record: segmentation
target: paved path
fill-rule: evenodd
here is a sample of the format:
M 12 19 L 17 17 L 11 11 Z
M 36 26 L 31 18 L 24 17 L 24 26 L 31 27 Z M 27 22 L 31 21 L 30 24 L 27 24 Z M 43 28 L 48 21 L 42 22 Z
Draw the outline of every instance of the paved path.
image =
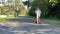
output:
M 12 19 L 6 22 L 7 24 L 8 22 L 7 26 L 0 26 L 0 34 L 60 34 L 60 28 L 54 26 L 49 24 L 45 24 L 43 23 L 39 25 L 38 25 L 34 23 L 35 19 L 34 21 L 31 17 L 24 16 L 26 17 L 21 16 L 21 17 L 14 19 Z M 12 24 L 9 24 L 10 23 Z M 14 26 L 13 27 L 13 25 L 14 25 Z

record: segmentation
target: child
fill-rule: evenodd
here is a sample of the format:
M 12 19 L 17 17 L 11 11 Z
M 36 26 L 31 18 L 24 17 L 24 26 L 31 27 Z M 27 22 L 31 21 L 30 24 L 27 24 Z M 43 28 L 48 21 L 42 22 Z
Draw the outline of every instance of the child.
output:
M 38 7 L 35 12 L 37 19 L 37 24 L 39 20 L 39 18 L 41 15 L 41 11 Z

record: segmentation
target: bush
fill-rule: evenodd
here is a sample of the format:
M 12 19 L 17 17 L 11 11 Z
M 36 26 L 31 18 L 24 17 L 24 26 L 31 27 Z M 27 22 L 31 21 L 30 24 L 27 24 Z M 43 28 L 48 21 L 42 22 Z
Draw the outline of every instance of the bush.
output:
M 35 16 L 35 12 L 34 14 L 36 8 L 39 7 L 40 8 L 42 12 L 42 16 L 40 17 L 45 17 L 48 13 L 49 9 L 48 11 L 48 0 L 34 0 L 31 5 L 31 9 L 29 11 L 29 15 L 34 16 Z M 38 2 L 38 3 L 37 4 L 37 2 Z

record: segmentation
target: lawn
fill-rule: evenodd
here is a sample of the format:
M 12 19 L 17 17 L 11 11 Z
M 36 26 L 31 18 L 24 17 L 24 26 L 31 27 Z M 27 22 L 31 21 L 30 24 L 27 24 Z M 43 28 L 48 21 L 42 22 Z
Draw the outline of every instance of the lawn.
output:
M 46 19 L 41 19 L 42 22 L 55 25 L 60 26 L 60 20 L 53 18 L 50 19 L 50 18 Z
M 9 16 L 7 17 L 0 17 L 0 21 L 4 21 L 9 19 L 16 18 L 13 16 Z

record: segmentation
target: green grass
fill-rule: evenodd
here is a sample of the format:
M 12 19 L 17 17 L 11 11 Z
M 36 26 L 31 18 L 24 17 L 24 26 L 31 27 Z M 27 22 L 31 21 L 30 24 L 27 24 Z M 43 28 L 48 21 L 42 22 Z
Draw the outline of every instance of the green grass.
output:
M 55 18 L 50 18 L 46 19 L 41 19 L 43 22 L 51 24 L 60 26 L 60 20 L 59 20 Z
M 6 18 L 0 18 L 0 21 L 2 21 L 6 20 Z
M 9 19 L 16 18 L 13 16 L 7 16 L 9 17 L 1 18 L 0 17 L 0 21 L 4 21 Z

